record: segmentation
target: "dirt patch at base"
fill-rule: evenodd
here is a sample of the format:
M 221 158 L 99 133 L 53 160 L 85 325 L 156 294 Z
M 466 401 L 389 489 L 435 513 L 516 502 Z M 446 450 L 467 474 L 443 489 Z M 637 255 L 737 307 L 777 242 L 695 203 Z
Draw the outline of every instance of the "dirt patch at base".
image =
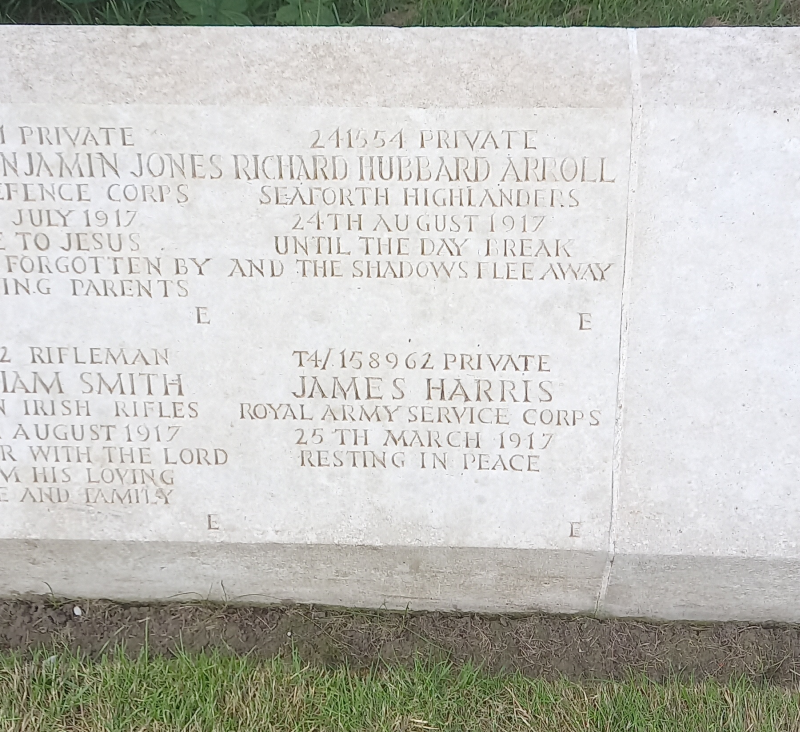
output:
M 492 671 L 519 671 L 527 675 L 551 678 L 562 676 L 575 680 L 623 679 L 633 672 L 658 681 L 674 675 L 684 679 L 729 679 L 744 676 L 756 681 L 796 687 L 800 680 L 800 626 L 730 623 L 700 624 L 680 622 L 663 623 L 546 615 L 507 616 L 440 613 L 406 613 L 348 610 L 303 606 L 242 607 L 201 604 L 120 604 L 101 601 L 56 601 L 46 598 L 0 602 L 0 650 L 27 651 L 56 644 L 94 655 L 120 647 L 135 655 L 146 643 L 150 653 L 170 654 L 181 648 L 188 652 L 216 650 L 224 654 L 251 654 L 257 657 L 288 656 L 294 651 L 306 662 L 328 666 L 344 664 L 356 669 L 382 662 L 408 665 L 420 657 L 450 660 L 458 665 L 468 660 Z

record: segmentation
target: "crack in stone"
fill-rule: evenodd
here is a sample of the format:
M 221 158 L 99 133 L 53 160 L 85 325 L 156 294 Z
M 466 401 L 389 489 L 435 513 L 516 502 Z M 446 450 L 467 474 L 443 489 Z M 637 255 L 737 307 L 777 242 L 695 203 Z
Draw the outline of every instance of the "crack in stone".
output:
M 629 303 L 631 268 L 635 229 L 635 200 L 638 183 L 638 170 L 642 120 L 641 71 L 637 42 L 637 31 L 629 28 L 628 36 L 631 88 L 631 122 L 629 171 L 625 241 L 623 257 L 623 279 L 621 301 L 619 356 L 619 365 L 612 465 L 611 494 L 608 537 L 607 559 L 597 597 L 594 615 L 600 615 L 603 611 L 616 553 L 616 529 L 622 462 L 622 453 L 624 402 L 629 332 Z

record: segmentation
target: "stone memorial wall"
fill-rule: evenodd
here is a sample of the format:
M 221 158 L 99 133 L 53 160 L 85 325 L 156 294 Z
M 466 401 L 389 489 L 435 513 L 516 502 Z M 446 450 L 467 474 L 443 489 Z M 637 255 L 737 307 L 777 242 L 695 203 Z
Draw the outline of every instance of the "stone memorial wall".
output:
M 246 602 L 294 601 L 396 608 L 576 612 L 670 618 L 800 620 L 800 297 L 800 33 L 793 30 L 438 30 L 3 28 L 0 41 L 0 594 L 35 593 L 134 600 L 207 598 Z

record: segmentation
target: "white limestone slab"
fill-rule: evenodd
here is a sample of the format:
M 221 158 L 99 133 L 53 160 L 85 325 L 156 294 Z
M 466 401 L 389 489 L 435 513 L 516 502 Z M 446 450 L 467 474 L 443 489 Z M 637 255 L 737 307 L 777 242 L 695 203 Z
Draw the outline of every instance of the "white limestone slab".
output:
M 795 29 L 619 30 L 575 29 L 216 29 L 0 28 L 0 315 L 2 410 L 0 417 L 0 594 L 39 593 L 153 600 L 178 596 L 264 602 L 284 600 L 421 609 L 532 610 L 693 619 L 798 620 L 798 355 L 797 240 L 800 233 L 800 33 Z
M 797 620 L 800 595 L 800 517 L 797 488 L 800 483 L 800 341 L 797 336 L 800 308 L 795 278 L 800 268 L 800 33 L 796 30 L 642 31 L 637 34 L 641 77 L 642 122 L 631 277 L 621 479 L 617 505 L 616 554 L 606 601 L 606 612 L 671 618 Z
M 0 88 L 4 343 L 2 443 L 5 447 L 0 528 L 7 549 L 0 590 L 153 599 L 186 594 L 372 605 L 594 611 L 601 585 L 608 539 L 631 127 L 625 33 L 532 31 L 451 33 L 378 31 L 2 29 L 7 40 Z M 509 40 L 521 51 L 512 58 L 503 52 Z

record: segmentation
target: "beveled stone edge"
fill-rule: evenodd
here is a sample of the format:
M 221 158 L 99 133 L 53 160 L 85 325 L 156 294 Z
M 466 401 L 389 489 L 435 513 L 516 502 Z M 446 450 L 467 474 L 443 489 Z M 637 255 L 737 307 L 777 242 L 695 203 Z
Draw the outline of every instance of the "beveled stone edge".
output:
M 592 614 L 598 585 L 605 561 L 605 553 L 563 550 L 374 546 L 165 542 L 4 539 L 0 541 L 0 597 L 47 594 L 129 602 L 209 600 L 245 604 L 268 604 L 290 602 L 372 608 L 477 612 L 540 612 Z

